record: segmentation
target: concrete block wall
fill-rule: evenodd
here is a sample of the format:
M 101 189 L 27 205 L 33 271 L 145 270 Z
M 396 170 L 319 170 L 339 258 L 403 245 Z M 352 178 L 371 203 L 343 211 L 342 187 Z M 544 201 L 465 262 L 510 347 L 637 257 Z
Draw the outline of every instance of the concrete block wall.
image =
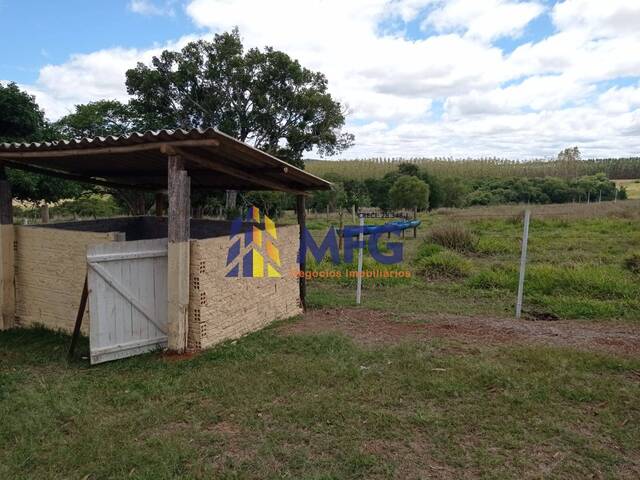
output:
M 226 340 L 233 339 L 260 329 L 276 320 L 291 317 L 302 313 L 299 294 L 299 280 L 290 273 L 299 269 L 297 254 L 299 247 L 299 226 L 278 227 L 278 237 L 275 243 L 280 252 L 281 266 L 279 270 L 282 278 L 225 278 L 228 269 L 226 265 L 227 252 L 231 242 L 228 236 L 201 240 L 192 240 L 190 254 L 190 299 L 188 347 L 193 350 L 209 347 Z
M 110 242 L 116 240 L 117 232 L 105 233 L 69 231 L 45 228 L 22 226 L 15 226 L 15 270 L 16 322 L 17 326 L 30 326 L 38 324 L 54 330 L 60 330 L 71 333 L 73 329 L 86 273 L 86 247 L 91 244 Z M 88 308 L 83 319 L 82 333 L 88 334 L 90 322 Z

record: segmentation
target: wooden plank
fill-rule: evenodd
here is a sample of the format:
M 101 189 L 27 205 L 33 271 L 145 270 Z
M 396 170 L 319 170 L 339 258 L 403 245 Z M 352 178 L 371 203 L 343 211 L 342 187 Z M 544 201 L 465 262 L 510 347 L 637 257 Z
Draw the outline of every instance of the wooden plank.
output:
M 131 304 L 136 310 L 142 314 L 158 328 L 164 333 L 165 331 L 163 327 L 159 325 L 153 314 L 146 305 L 143 305 L 137 297 L 131 293 L 131 292 L 123 283 L 110 272 L 101 265 L 97 263 L 89 263 L 90 268 L 96 272 L 105 282 Z M 123 262 L 117 267 L 129 269 L 129 262 Z M 121 271 L 121 278 L 127 278 L 130 276 L 130 272 Z
M 88 296 L 88 280 L 86 275 L 85 280 L 81 296 L 80 304 L 77 315 L 71 342 L 70 347 L 68 353 L 68 357 L 70 360 L 73 356 L 75 349 L 80 333 L 82 322 L 87 304 Z
M 168 325 L 167 317 L 168 319 L 168 295 L 167 291 L 168 285 L 168 268 L 167 257 L 163 258 L 154 258 L 153 261 L 153 294 L 155 301 L 156 317 L 161 319 L 164 325 Z M 149 332 L 149 336 L 160 336 L 161 332 L 153 325 L 150 325 Z
M 156 192 L 155 197 L 155 212 L 156 216 L 160 217 L 164 216 L 165 207 L 165 203 L 164 194 L 161 192 Z
M 190 236 L 190 180 L 188 174 L 184 169 L 184 163 L 182 158 L 178 156 L 172 155 L 168 157 L 168 190 L 169 200 L 168 223 L 168 242 L 175 242 L 188 241 Z
M 91 364 L 128 357 L 167 345 L 167 295 L 166 291 L 167 275 L 167 239 L 156 239 L 96 245 L 88 247 L 87 258 L 104 258 L 109 259 L 103 263 L 94 261 L 89 263 L 90 308 L 92 317 L 91 340 Z M 165 252 L 164 256 L 143 256 L 136 255 L 145 252 Z M 117 260 L 112 257 L 123 257 Z
M 169 199 L 168 222 L 168 348 L 179 353 L 184 352 L 187 346 L 189 301 L 190 247 L 189 243 L 190 231 L 190 179 L 184 168 L 184 160 L 179 156 L 171 154 L 168 158 L 168 193 Z
M 252 174 L 248 172 L 229 165 L 227 165 L 212 159 L 190 153 L 181 149 L 175 149 L 177 154 L 190 161 L 211 170 L 217 171 L 242 180 L 247 181 L 278 191 L 283 191 L 296 194 L 304 194 L 303 190 L 291 188 L 279 182 L 268 179 L 263 176 Z
M 133 190 L 152 191 L 158 191 L 158 186 L 146 185 L 139 183 L 136 184 L 123 182 L 111 181 L 88 176 L 34 166 L 29 164 L 13 161 L 5 161 L 7 167 L 58 178 L 92 184 L 112 188 L 120 188 Z
M 138 259 L 160 257 L 166 257 L 167 252 L 166 248 L 162 250 L 137 251 L 117 253 L 99 254 L 87 256 L 87 260 L 91 262 L 100 262 L 100 263 L 112 261 L 123 260 Z
M 127 358 L 132 356 L 150 352 L 156 350 L 166 347 L 167 343 L 166 337 L 159 337 L 142 340 L 138 340 L 99 349 L 92 350 L 91 355 L 91 364 L 93 365 L 119 359 Z
M 4 166 L 0 164 L 0 317 L 0 329 L 5 329 L 12 328 L 15 324 L 16 305 L 15 292 L 15 263 L 13 213 L 11 186 L 6 178 Z

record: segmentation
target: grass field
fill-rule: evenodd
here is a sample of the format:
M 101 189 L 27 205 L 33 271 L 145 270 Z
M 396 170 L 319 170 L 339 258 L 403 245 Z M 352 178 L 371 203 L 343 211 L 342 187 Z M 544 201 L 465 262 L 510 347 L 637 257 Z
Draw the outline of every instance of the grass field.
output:
M 624 186 L 626 190 L 628 198 L 631 199 L 640 199 L 640 179 L 634 179 L 630 180 L 617 180 L 616 183 L 617 187 Z
M 525 279 L 525 314 L 533 318 L 570 319 L 620 319 L 640 323 L 640 277 L 625 268 L 625 259 L 640 252 L 640 201 L 586 205 L 557 205 L 532 207 L 527 275 Z M 417 239 L 407 238 L 404 243 L 405 260 L 402 267 L 413 271 L 412 278 L 400 281 L 364 280 L 364 306 L 406 312 L 442 312 L 455 314 L 512 315 L 515 305 L 522 225 L 521 218 L 522 206 L 489 207 L 444 210 L 423 217 L 424 222 Z M 428 259 L 429 270 L 424 272 L 420 249 L 428 248 L 430 243 L 427 238 L 433 229 L 451 224 L 459 226 L 471 234 L 472 244 L 462 251 L 447 249 Z M 317 307 L 354 305 L 355 280 L 311 280 L 310 301 Z M 309 225 L 323 232 L 328 222 L 321 216 Z M 442 270 L 450 267 L 462 269 L 453 275 L 437 274 Z M 311 264 L 316 269 L 332 269 L 331 264 Z
M 65 361 L 68 336 L 37 329 L 0 332 L 0 478 L 159 479 L 167 478 L 220 479 L 257 478 L 335 479 L 586 478 L 631 479 L 640 478 L 640 294 L 638 276 L 625 268 L 625 259 L 640 248 L 639 202 L 596 205 L 534 207 L 531 229 L 531 260 L 525 302 L 527 317 L 559 321 L 513 320 L 515 266 L 519 257 L 520 207 L 483 208 L 437 212 L 426 216 L 417 239 L 405 238 L 405 267 L 414 274 L 410 279 L 364 281 L 363 307 L 354 308 L 354 281 L 309 281 L 310 313 L 185 359 L 151 354 L 90 368 L 85 360 Z M 454 223 L 470 234 L 470 243 L 460 242 L 459 251 L 432 246 L 431 234 Z M 320 215 L 308 222 L 319 234 L 328 221 Z

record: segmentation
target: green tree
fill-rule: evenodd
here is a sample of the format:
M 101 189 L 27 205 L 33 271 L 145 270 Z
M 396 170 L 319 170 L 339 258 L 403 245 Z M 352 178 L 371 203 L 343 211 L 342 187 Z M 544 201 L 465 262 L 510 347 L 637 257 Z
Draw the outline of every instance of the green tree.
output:
M 302 155 L 314 149 L 321 155 L 331 155 L 352 146 L 354 136 L 341 131 L 345 121 L 343 107 L 329 95 L 327 78 L 321 73 L 309 70 L 283 52 L 267 47 L 263 50 L 252 48 L 245 52 L 238 30 L 232 32 L 215 35 L 213 41 L 198 41 L 189 43 L 180 51 L 164 51 L 148 65 L 140 63 L 126 73 L 127 90 L 133 97 L 131 104 L 144 119 L 144 123 L 154 128 L 186 128 L 216 126 L 222 131 L 298 166 L 303 166 Z
M 416 208 L 421 210 L 429 207 L 429 186 L 423 181 L 416 177 L 404 175 L 398 178 L 391 188 L 389 193 L 391 204 L 394 208 Z
M 559 152 L 557 159 L 559 165 L 561 174 L 565 178 L 569 179 L 571 178 L 575 179 L 578 175 L 578 164 L 581 159 L 581 154 L 578 147 L 576 145 L 575 147 L 567 148 Z
M 51 140 L 57 135 L 55 128 L 47 122 L 34 97 L 23 91 L 13 82 L 5 86 L 0 83 L 0 142 L 27 142 Z M 11 184 L 13 196 L 20 200 L 28 201 L 38 204 L 53 202 L 67 198 L 77 198 L 86 190 L 87 186 L 78 183 L 43 175 L 36 174 L 14 169 L 10 169 L 6 174 Z
M 9 83 L 6 86 L 0 83 L 0 142 L 13 142 L 36 141 L 41 139 L 40 137 L 45 128 L 45 121 L 44 114 L 37 104 L 34 97 L 23 91 L 14 83 Z
M 75 137 L 118 136 L 130 133 L 140 127 L 140 121 L 132 107 L 115 100 L 102 100 L 74 106 L 76 111 L 63 117 L 56 123 L 59 133 L 68 138 Z
M 115 100 L 102 100 L 74 106 L 76 111 L 61 118 L 55 125 L 58 130 L 65 138 L 106 136 L 110 135 L 118 136 L 130 133 L 142 127 L 142 122 L 140 118 L 132 107 Z M 130 213 L 136 215 L 145 215 L 154 203 L 155 198 L 152 193 L 145 193 L 133 190 L 123 189 L 102 189 L 112 195 L 118 204 L 126 209 Z

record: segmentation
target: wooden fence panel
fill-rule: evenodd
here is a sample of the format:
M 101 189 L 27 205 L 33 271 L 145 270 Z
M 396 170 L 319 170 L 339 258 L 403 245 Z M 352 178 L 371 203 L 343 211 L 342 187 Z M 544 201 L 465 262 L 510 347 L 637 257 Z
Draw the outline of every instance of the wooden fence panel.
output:
M 89 307 L 91 316 L 90 347 L 92 364 L 128 357 L 162 347 L 166 347 L 167 341 L 167 239 L 149 240 L 111 243 L 92 246 L 87 249 L 89 293 Z

